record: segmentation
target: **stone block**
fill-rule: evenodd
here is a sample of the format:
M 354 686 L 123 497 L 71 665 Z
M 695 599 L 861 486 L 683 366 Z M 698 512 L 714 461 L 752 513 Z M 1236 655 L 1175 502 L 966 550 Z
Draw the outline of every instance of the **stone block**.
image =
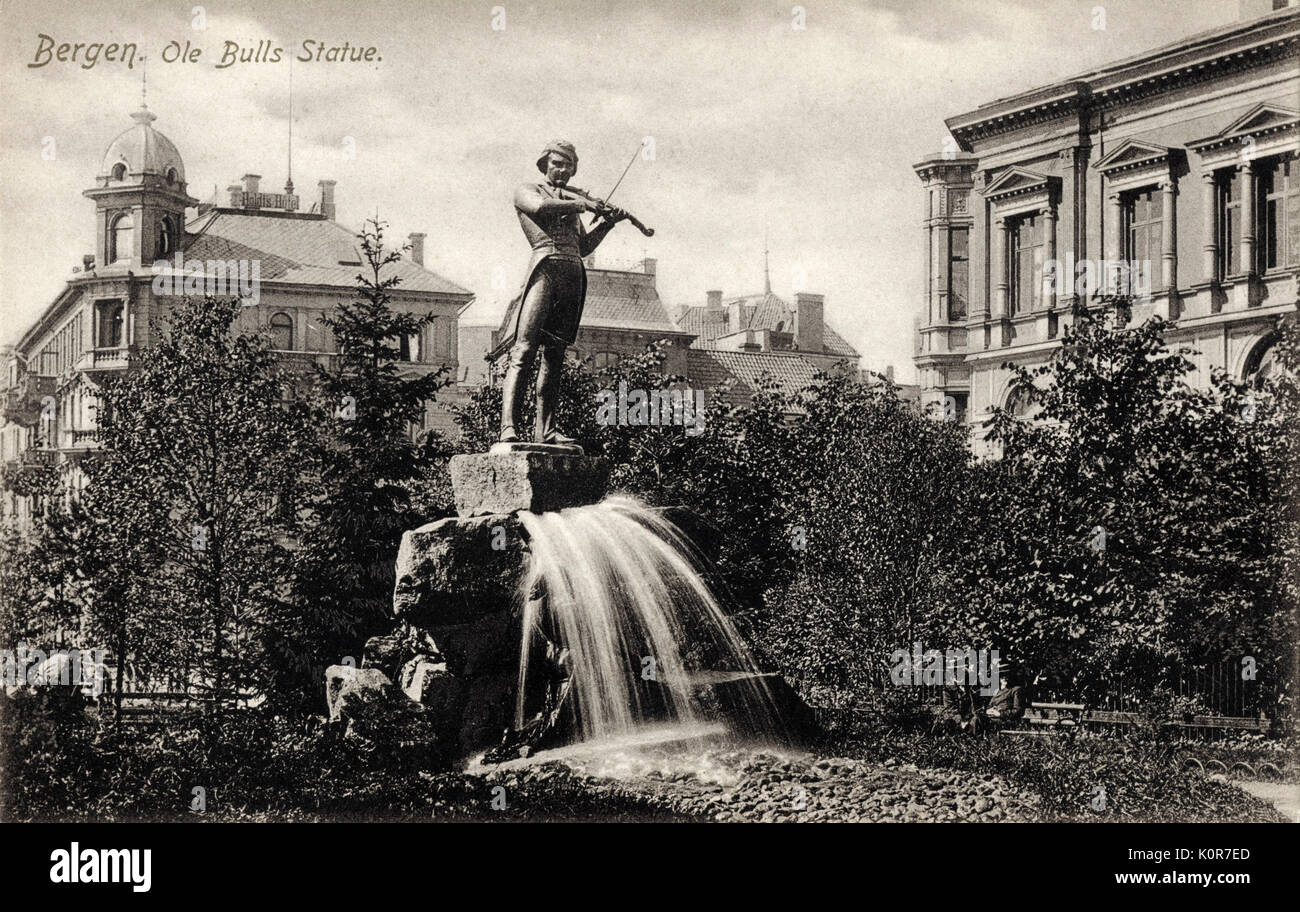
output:
M 364 698 L 389 699 L 395 694 L 392 682 L 386 674 L 374 668 L 359 668 L 349 665 L 333 665 L 326 668 L 326 696 L 330 722 L 346 717 L 348 704 Z
M 366 641 L 363 651 L 362 668 L 375 668 L 392 678 L 396 679 L 398 670 L 410 656 L 410 650 L 406 639 L 400 631 L 386 635 L 373 637 Z
M 516 518 L 505 514 L 443 519 L 404 533 L 396 562 L 396 578 L 393 603 L 395 615 L 417 626 L 427 628 L 468 623 L 486 615 L 508 610 L 515 600 L 528 561 L 523 528 Z
M 520 450 L 494 453 L 459 455 L 450 460 L 450 472 L 457 511 L 461 517 L 513 513 L 521 510 L 537 513 L 598 503 L 606 493 L 610 472 L 609 461 L 596 457 Z

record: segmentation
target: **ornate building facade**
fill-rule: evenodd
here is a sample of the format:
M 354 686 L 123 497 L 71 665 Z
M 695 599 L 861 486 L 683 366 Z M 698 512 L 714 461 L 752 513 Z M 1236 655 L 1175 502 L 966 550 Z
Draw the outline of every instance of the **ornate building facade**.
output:
M 1077 305 L 1090 305 L 1107 292 L 1133 295 L 1135 323 L 1157 314 L 1177 322 L 1170 341 L 1196 349 L 1194 383 L 1205 385 L 1216 367 L 1241 379 L 1271 368 L 1270 348 L 1278 321 L 1296 312 L 1300 251 L 1300 8 L 1244 3 L 1242 20 L 1057 83 L 998 100 L 946 121 L 952 144 L 914 167 L 925 188 L 926 266 L 915 353 L 923 409 L 969 423 L 977 452 L 985 451 L 982 424 L 993 407 L 1019 408 L 1023 402 L 1004 363 L 1031 365 L 1048 360 Z
M 152 126 L 157 116 L 144 107 L 131 115 L 134 124 L 109 143 L 92 186 L 83 194 L 94 202 L 96 246 L 17 344 L 0 352 L 4 386 L 0 409 L 0 463 L 4 467 L 0 514 L 22 523 L 38 505 L 21 493 L 23 472 L 33 467 L 57 465 L 74 491 L 80 486 L 79 460 L 97 445 L 95 392 L 106 377 L 130 369 L 135 354 L 153 344 L 153 326 L 184 294 L 209 292 L 245 298 L 238 330 L 269 332 L 272 347 L 284 363 L 305 367 L 328 360 L 336 346 L 323 320 L 341 301 L 353 300 L 359 266 L 355 232 L 336 222 L 335 181 L 320 181 L 318 202 L 302 213 L 290 179 L 282 194 L 262 193 L 256 173 L 229 187 L 227 202 L 201 204 L 188 194 L 184 162 L 175 144 Z M 389 268 L 402 280 L 392 293 L 394 308 L 435 316 L 419 336 L 398 341 L 407 372 L 418 373 L 447 368 L 456 376 L 458 314 L 473 300 L 470 292 L 423 268 L 423 234 L 413 234 L 410 255 Z M 431 408 L 425 422 L 435 423 L 439 415 Z

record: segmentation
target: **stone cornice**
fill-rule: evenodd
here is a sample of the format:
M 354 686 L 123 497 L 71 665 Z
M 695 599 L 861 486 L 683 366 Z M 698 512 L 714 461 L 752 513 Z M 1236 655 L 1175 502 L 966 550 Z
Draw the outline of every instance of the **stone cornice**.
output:
M 1129 138 L 1093 166 L 1098 170 L 1109 177 L 1127 172 L 1157 168 L 1168 168 L 1174 155 L 1174 149 Z
M 1244 140 L 1249 138 L 1256 143 L 1267 138 L 1277 139 L 1288 133 L 1294 134 L 1300 124 L 1300 113 L 1274 105 L 1261 104 L 1252 109 L 1217 134 L 1188 143 L 1188 148 L 1205 158 L 1230 147 L 1233 155 L 1240 151 Z
M 1126 59 L 1093 72 L 984 105 L 977 110 L 948 119 L 946 125 L 963 150 L 971 151 L 974 141 L 1035 124 L 1117 105 L 1175 88 L 1181 88 L 1300 54 L 1300 9 L 1291 8 L 1245 23 L 1237 23 Z
M 1061 179 L 1056 176 L 1040 174 L 1020 167 L 1011 167 L 986 186 L 981 195 L 987 200 L 995 204 L 1017 198 L 1040 195 L 1052 199 L 1060 192 Z

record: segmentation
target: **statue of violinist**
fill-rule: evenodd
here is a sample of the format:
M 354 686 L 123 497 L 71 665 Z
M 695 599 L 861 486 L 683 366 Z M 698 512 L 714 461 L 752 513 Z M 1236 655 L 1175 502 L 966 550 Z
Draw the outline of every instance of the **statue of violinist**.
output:
M 515 192 L 514 204 L 524 233 L 533 250 L 522 293 L 513 303 L 505 324 L 510 346 L 508 364 L 503 387 L 501 444 L 519 443 L 526 379 L 536 356 L 542 354 L 537 379 L 536 441 L 549 445 L 574 446 L 574 441 L 560 433 L 555 422 L 561 372 L 566 349 L 575 342 L 585 301 L 586 279 L 583 258 L 593 252 L 617 222 L 632 217 L 624 211 L 566 185 L 577 169 L 578 159 L 573 145 L 563 141 L 552 141 L 535 164 L 546 181 L 521 185 Z M 597 216 L 590 227 L 584 227 L 580 216 L 589 212 Z

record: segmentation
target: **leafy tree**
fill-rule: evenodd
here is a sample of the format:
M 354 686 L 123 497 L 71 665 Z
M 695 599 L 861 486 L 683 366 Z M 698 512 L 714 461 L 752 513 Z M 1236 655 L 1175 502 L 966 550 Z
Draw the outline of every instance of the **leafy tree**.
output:
M 287 381 L 262 335 L 231 334 L 241 304 L 236 300 L 186 298 L 173 309 L 169 320 L 154 327 L 156 344 L 142 352 L 134 369 L 105 385 L 99 400 L 101 450 L 91 464 L 83 500 L 94 537 L 92 564 L 98 597 L 91 610 L 92 631 L 106 640 L 121 669 L 130 661 L 143 672 L 174 677 L 198 688 L 216 713 L 245 693 L 267 689 L 272 662 L 263 649 L 269 634 L 287 618 L 283 586 L 291 567 L 289 544 L 295 531 L 293 511 L 283 509 L 280 498 L 299 486 L 307 440 L 304 409 L 283 399 Z
M 991 420 L 990 435 L 1002 458 L 984 463 L 960 503 L 970 535 L 962 564 L 967 596 L 953 598 L 952 628 L 1010 653 L 1032 673 L 1079 697 L 1097 696 L 1120 684 L 1132 692 L 1149 691 L 1187 667 L 1246 655 L 1267 655 L 1273 671 L 1282 671 L 1279 635 L 1287 612 L 1278 563 L 1288 486 L 1282 464 L 1295 456 L 1283 439 L 1296 428 L 1294 405 L 1271 396 L 1255 405 L 1246 387 L 1217 372 L 1204 392 L 1187 384 L 1191 350 L 1166 345 L 1170 324 L 1157 318 L 1133 327 L 1122 304 L 1096 313 L 1078 313 L 1050 363 L 1035 368 L 1013 367 L 1014 379 L 1035 414 L 1028 421 L 999 410 Z
M 864 699 L 887 684 L 891 653 L 918 641 L 939 646 L 934 637 L 941 608 L 934 582 L 945 577 L 954 541 L 961 535 L 949 505 L 953 488 L 963 486 L 970 462 L 963 431 L 957 424 L 926 419 L 900 399 L 887 382 L 862 383 L 844 375 L 826 374 L 794 398 L 798 420 L 778 425 L 772 412 L 789 412 L 789 407 L 758 403 L 751 422 L 769 411 L 766 434 L 746 434 L 747 459 L 766 467 L 780 496 L 775 506 L 786 538 L 767 556 L 774 566 L 791 565 L 792 575 L 768 574 L 774 585 L 766 597 L 766 623 L 759 641 L 781 667 L 798 675 L 808 688 Z

